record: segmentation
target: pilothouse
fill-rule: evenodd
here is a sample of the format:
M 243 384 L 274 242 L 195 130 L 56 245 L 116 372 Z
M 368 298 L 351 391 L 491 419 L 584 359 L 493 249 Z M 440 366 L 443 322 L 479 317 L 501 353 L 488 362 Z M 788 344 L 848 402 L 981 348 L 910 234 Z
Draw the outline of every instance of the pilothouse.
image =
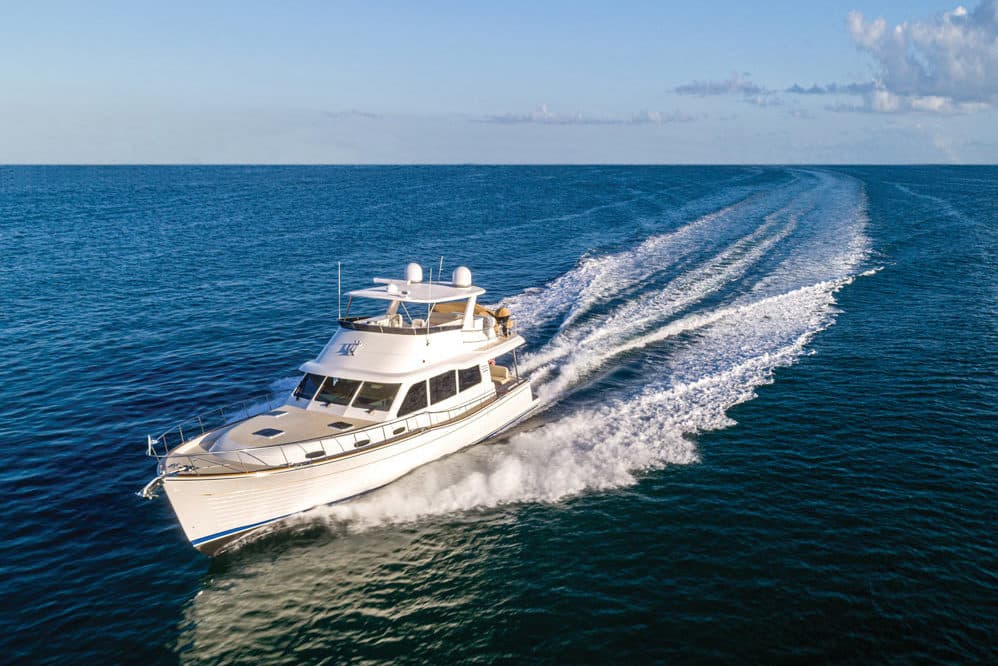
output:
M 473 285 L 469 268 L 457 267 L 450 282 L 424 282 L 420 265 L 409 263 L 403 279 L 375 278 L 373 287 L 348 292 L 348 306 L 337 331 L 315 359 L 302 364 L 302 380 L 284 401 L 261 401 L 256 408 L 228 409 L 188 421 L 147 442 L 149 453 L 158 459 L 158 474 L 142 492 L 149 498 L 161 484 L 188 539 L 202 552 L 212 554 L 254 529 L 316 506 L 341 501 L 389 483 L 417 467 L 494 435 L 526 417 L 536 406 L 529 381 L 518 374 L 515 352 L 524 343 L 507 308 L 488 309 L 477 302 L 485 290 Z M 374 314 L 350 316 L 355 304 Z

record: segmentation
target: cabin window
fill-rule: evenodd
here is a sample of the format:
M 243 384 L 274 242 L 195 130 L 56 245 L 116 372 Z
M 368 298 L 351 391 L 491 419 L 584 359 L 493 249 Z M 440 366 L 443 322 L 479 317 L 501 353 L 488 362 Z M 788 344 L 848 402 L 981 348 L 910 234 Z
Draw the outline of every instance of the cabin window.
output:
M 412 385 L 409 389 L 400 407 L 398 414 L 400 417 L 424 408 L 428 405 L 426 384 L 425 380 Z
M 390 409 L 392 403 L 400 388 L 401 384 L 393 384 L 370 382 L 364 382 L 356 397 L 353 402 L 352 407 L 370 410 L 386 411 Z
M 297 399 L 302 399 L 307 401 L 311 400 L 323 382 L 324 376 L 306 373 L 292 395 Z
M 482 379 L 482 372 L 479 366 L 477 365 L 471 367 L 458 370 L 458 376 L 459 390 L 462 392 L 472 387 L 481 383 Z
M 328 377 L 315 397 L 319 401 L 327 404 L 348 405 L 361 382 L 357 380 L 352 380 L 333 377 Z
M 433 404 L 454 396 L 457 392 L 457 388 L 455 380 L 455 372 L 451 370 L 429 379 L 431 404 Z

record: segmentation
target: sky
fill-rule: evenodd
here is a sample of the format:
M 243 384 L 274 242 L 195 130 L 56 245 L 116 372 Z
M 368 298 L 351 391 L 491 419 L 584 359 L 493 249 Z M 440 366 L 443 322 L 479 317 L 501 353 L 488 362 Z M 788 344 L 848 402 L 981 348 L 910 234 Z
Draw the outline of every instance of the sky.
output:
M 809 163 L 997 163 L 998 155 L 998 0 L 973 0 L 962 6 L 950 0 L 885 0 L 650 2 L 369 2 L 75 2 L 0 2 L 0 163 L 58 164 L 391 163 L 638 163 L 642 164 Z

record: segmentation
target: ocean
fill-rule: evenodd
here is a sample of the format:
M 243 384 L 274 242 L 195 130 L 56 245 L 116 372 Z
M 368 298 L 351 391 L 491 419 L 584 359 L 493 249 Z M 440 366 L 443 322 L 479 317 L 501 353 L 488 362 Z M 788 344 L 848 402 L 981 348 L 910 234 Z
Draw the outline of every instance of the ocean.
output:
M 998 167 L 604 167 L 216 167 L 0 167 L 0 495 L 3 499 L 0 660 L 9 663 L 419 663 L 490 662 L 965 663 L 998 661 Z M 338 263 L 346 290 L 366 286 L 374 276 L 399 277 L 410 260 L 436 269 L 442 256 L 445 273 L 466 264 L 491 303 L 511 308 L 528 343 L 519 367 L 533 378 L 543 410 L 513 431 L 426 466 L 375 493 L 293 517 L 213 560 L 188 545 L 164 497 L 146 502 L 135 494 L 155 473 L 144 439 L 185 417 L 270 390 L 287 391 L 336 329 Z

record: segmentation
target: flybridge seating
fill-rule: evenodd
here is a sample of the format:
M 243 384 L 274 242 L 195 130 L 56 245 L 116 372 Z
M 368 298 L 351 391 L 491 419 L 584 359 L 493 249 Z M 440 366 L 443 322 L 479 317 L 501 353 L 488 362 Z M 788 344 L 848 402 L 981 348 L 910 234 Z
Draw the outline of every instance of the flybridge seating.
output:
M 490 338 L 508 338 L 514 335 L 514 322 L 505 308 L 500 308 L 494 312 L 477 303 L 477 298 L 486 291 L 472 285 L 470 271 L 462 266 L 454 271 L 453 281 L 448 283 L 422 283 L 422 268 L 416 264 L 408 264 L 404 280 L 375 278 L 374 283 L 385 285 L 348 292 L 347 314 L 339 319 L 340 325 L 345 329 L 408 335 L 430 334 L 452 330 L 481 330 Z M 349 316 L 354 298 L 390 301 L 384 314 L 370 316 Z

